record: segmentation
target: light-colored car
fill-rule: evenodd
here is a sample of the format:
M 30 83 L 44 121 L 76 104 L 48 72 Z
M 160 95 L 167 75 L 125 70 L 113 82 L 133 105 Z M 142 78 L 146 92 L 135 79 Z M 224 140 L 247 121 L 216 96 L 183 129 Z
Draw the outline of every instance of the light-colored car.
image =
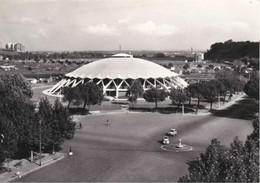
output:
M 163 139 L 163 144 L 169 144 L 170 143 L 169 138 L 168 136 L 164 136 Z
M 170 131 L 166 134 L 169 135 L 173 136 L 177 135 L 177 130 L 175 129 L 170 129 Z

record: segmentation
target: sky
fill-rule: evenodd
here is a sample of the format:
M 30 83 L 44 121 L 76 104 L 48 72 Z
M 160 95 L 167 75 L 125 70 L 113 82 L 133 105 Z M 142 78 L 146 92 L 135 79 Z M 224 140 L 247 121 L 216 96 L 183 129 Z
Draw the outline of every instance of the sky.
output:
M 0 46 L 3 47 L 6 43 L 13 42 L 19 42 L 25 45 L 26 51 L 81 51 L 104 50 L 118 50 L 120 45 L 123 50 L 188 50 L 192 48 L 195 50 L 205 50 L 209 49 L 211 45 L 217 42 L 223 42 L 231 39 L 234 41 L 259 41 L 259 0 L 0 0 Z

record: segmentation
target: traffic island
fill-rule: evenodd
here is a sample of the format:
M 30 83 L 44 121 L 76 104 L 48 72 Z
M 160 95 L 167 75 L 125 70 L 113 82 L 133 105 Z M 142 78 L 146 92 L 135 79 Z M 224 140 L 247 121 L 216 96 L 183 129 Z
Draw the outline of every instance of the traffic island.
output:
M 192 147 L 188 145 L 184 144 L 181 143 L 181 139 L 179 139 L 179 143 L 177 144 L 173 144 L 165 145 L 161 146 L 162 149 L 166 151 L 170 151 L 181 152 L 191 151 L 192 149 Z
M 184 144 L 182 144 L 183 148 L 182 146 L 181 148 L 176 146 L 179 144 L 171 144 L 167 145 L 163 145 L 162 144 L 161 149 L 167 151 L 182 152 L 192 151 L 193 148 L 191 146 Z

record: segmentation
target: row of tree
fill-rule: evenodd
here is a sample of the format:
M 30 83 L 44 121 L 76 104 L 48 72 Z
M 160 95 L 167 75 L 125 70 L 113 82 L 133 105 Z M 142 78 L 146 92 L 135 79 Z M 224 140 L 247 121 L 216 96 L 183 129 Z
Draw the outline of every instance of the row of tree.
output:
M 210 110 L 212 110 L 212 104 L 219 96 L 223 96 L 223 104 L 226 100 L 226 97 L 228 94 L 231 99 L 232 94 L 236 92 L 243 91 L 245 85 L 245 81 L 243 79 L 237 72 L 228 70 L 220 70 L 216 75 L 216 79 L 214 80 L 190 84 L 185 90 L 180 89 L 176 89 L 172 88 L 169 93 L 162 89 L 152 88 L 144 92 L 142 85 L 140 81 L 136 80 L 129 89 L 127 93 L 128 99 L 132 104 L 132 107 L 137 101 L 137 97 L 142 97 L 148 102 L 155 102 L 155 106 L 157 109 L 157 103 L 160 101 L 164 101 L 167 96 L 171 99 L 173 104 L 177 105 L 177 109 L 181 104 L 183 104 L 189 100 L 191 104 L 191 98 L 196 98 L 198 102 L 197 103 L 197 111 L 200 104 L 201 99 L 206 99 L 210 104 Z M 249 83 L 246 85 L 245 90 L 246 92 L 248 87 L 253 87 L 248 90 L 256 94 L 257 90 L 257 86 L 253 86 L 257 81 L 257 77 L 256 79 L 257 74 L 253 75 Z M 250 84 L 252 79 L 254 84 Z
M 92 82 L 89 82 L 85 84 L 78 85 L 75 87 L 65 87 L 62 89 L 63 99 L 64 102 L 68 102 L 67 108 L 69 109 L 69 107 L 72 102 L 76 105 L 79 105 L 83 103 L 83 109 L 85 110 L 86 105 L 88 106 L 88 110 L 90 109 L 90 105 L 100 104 L 102 101 L 104 96 L 103 95 L 102 87 L 101 89 L 99 86 Z
M 41 138 L 44 151 L 49 152 L 55 148 L 58 150 L 64 139 L 70 139 L 74 136 L 75 124 L 72 120 L 66 108 L 65 109 L 58 100 L 52 106 L 47 99 L 42 99 L 39 104 L 38 111 L 31 99 L 33 93 L 30 88 L 20 75 L 9 76 L 7 75 L 0 77 L 0 157 L 0 164 L 6 158 L 22 158 L 27 157 L 30 153 L 30 151 L 34 151 L 38 152 L 39 150 L 40 136 Z
M 3 55 L 3 59 L 9 58 L 7 59 L 12 60 L 33 60 L 37 61 L 37 62 L 41 60 L 45 61 L 49 60 L 66 59 L 79 59 L 98 58 L 102 58 L 106 55 L 102 54 L 104 53 L 94 52 L 77 51 L 73 52 L 12 52 L 10 55 L 10 51 L 2 51 L 1 54 Z

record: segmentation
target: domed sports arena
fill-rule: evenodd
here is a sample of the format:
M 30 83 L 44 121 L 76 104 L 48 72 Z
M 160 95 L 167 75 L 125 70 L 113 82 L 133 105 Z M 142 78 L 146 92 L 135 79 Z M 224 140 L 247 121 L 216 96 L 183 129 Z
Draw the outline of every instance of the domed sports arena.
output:
M 185 88 L 188 84 L 175 73 L 157 64 L 143 59 L 135 58 L 132 55 L 121 53 L 112 56 L 112 57 L 99 60 L 93 62 L 82 66 L 79 68 L 65 75 L 65 77 L 52 88 L 43 92 L 48 95 L 59 96 L 61 97 L 61 89 L 64 87 L 72 87 L 92 81 L 101 87 L 102 87 L 104 95 L 116 98 L 124 97 L 127 90 L 131 85 L 132 82 L 137 79 L 141 81 L 144 91 L 152 87 L 156 87 L 168 90 L 173 87 L 174 88 Z

